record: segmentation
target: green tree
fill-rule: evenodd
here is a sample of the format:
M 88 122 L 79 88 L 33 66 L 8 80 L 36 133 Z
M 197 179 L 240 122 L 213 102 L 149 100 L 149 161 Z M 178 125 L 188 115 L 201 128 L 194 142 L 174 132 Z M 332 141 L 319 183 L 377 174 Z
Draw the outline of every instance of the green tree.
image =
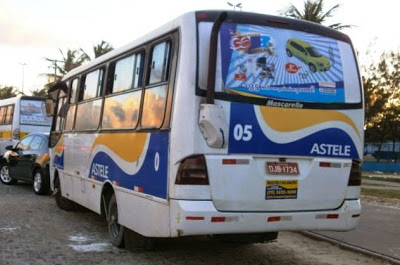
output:
M 60 48 L 59 50 L 63 59 L 59 61 L 53 59 L 45 58 L 45 59 L 52 64 L 48 67 L 54 69 L 55 73 L 49 73 L 45 74 L 48 78 L 50 82 L 54 82 L 58 81 L 67 73 L 73 69 L 80 66 L 85 62 L 90 61 L 90 57 L 81 49 L 72 50 L 68 49 L 65 54 Z
M 97 44 L 93 47 L 93 51 L 95 58 L 99 58 L 98 57 L 103 55 L 113 50 L 114 50 L 113 46 L 109 43 L 103 40 L 101 42 Z
M 395 144 L 399 139 L 400 133 L 400 110 L 399 106 L 400 102 L 400 53 L 391 52 L 382 54 L 378 62 L 371 65 L 367 68 L 364 68 L 363 84 L 364 88 L 365 104 L 365 140 L 368 142 L 379 142 L 378 151 L 381 151 L 382 143 L 389 141 L 393 142 L 393 153 L 395 152 L 394 148 Z
M 15 87 L 11 86 L 0 86 L 0 99 L 5 99 L 9 98 L 14 97 L 20 94 L 20 93 Z
M 292 4 L 280 13 L 281 14 L 292 18 L 310 21 L 320 24 L 324 24 L 326 21 L 326 19 L 332 17 L 334 12 L 341 6 L 337 4 L 329 9 L 328 11 L 324 11 L 324 0 L 305 0 L 303 9 L 299 9 Z M 327 26 L 334 29 L 339 30 L 352 27 L 352 25 L 344 25 L 341 23 L 337 23 Z
M 45 97 L 48 95 L 47 90 L 48 89 L 44 88 L 42 89 L 38 89 L 31 91 L 32 96 L 36 96 Z

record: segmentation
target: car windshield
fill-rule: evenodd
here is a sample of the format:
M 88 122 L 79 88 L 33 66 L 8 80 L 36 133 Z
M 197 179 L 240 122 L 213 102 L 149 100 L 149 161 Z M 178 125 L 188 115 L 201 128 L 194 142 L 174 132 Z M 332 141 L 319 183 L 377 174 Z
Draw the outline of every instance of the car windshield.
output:
M 310 47 L 306 48 L 306 49 L 311 56 L 314 57 L 322 57 L 322 56 L 319 52 L 319 51 L 312 47 Z

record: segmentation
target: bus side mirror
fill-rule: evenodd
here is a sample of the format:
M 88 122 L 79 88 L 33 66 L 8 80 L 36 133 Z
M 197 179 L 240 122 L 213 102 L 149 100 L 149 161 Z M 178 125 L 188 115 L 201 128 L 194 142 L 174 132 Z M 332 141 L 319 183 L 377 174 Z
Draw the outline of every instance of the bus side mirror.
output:
M 48 100 L 47 98 L 45 103 L 46 107 L 46 112 L 47 116 L 53 116 L 54 114 L 54 101 L 52 99 L 48 98 Z
M 10 151 L 14 150 L 13 146 L 11 144 L 10 146 L 6 146 L 5 149 L 6 150 Z

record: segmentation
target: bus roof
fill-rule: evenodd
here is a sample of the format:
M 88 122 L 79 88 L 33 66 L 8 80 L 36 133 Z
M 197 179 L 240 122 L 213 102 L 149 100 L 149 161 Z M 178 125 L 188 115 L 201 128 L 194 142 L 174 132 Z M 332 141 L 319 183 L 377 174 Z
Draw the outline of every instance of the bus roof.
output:
M 63 80 L 66 80 L 72 76 L 92 68 L 138 46 L 178 28 L 185 23 L 195 22 L 196 14 L 203 14 L 206 16 L 198 16 L 200 20 L 211 22 L 222 12 L 227 12 L 228 18 L 224 21 L 227 22 L 233 21 L 236 23 L 249 23 L 249 21 L 263 23 L 275 23 L 277 27 L 286 27 L 282 24 L 290 24 L 291 29 L 297 30 L 308 31 L 325 35 L 351 43 L 349 37 L 343 33 L 315 23 L 307 21 L 258 13 L 237 11 L 217 10 L 200 10 L 186 13 L 178 17 L 143 36 L 98 58 L 72 70 L 64 76 Z

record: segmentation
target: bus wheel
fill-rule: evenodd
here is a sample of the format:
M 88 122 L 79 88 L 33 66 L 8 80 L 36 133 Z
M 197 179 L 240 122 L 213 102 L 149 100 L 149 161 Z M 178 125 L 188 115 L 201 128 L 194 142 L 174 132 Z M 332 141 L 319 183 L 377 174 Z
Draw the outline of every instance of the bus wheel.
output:
M 48 176 L 45 175 L 42 170 L 38 169 L 36 169 L 33 174 L 33 187 L 35 194 L 40 195 L 47 195 L 49 192 L 49 183 Z
M 111 242 L 113 245 L 120 248 L 124 247 L 124 226 L 120 225 L 118 222 L 118 207 L 116 198 L 115 194 L 113 194 L 108 205 L 107 219 L 108 225 L 109 234 Z
M 61 192 L 61 188 L 60 183 L 58 175 L 55 180 L 54 186 L 55 188 L 55 192 L 54 196 L 56 201 L 57 206 L 61 209 L 67 211 L 75 211 L 78 209 L 78 205 L 72 201 L 66 198 L 62 197 Z
M 12 178 L 9 174 L 9 168 L 7 164 L 2 164 L 0 167 L 0 180 L 3 184 L 10 185 L 14 184 L 18 181 L 16 179 Z

